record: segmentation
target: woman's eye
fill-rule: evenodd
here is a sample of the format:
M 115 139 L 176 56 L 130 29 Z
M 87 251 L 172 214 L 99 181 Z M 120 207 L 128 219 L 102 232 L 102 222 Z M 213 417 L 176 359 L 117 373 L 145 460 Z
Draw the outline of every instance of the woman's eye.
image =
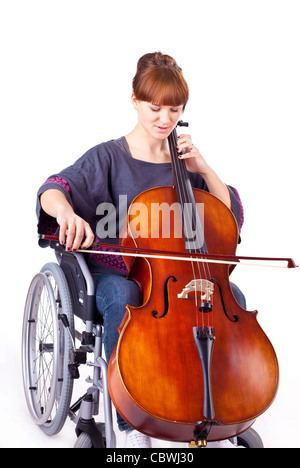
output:
M 158 112 L 162 109 L 159 107 L 150 107 L 150 109 L 154 112 Z M 173 113 L 177 113 L 181 110 L 178 108 L 170 108 L 170 111 Z

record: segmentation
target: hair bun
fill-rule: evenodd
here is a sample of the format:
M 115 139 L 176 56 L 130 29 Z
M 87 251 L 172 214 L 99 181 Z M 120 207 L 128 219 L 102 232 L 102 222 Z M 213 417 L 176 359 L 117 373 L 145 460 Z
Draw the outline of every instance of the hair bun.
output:
M 182 70 L 178 65 L 175 59 L 172 57 L 168 55 L 164 54 L 160 52 L 156 52 L 152 53 L 148 53 L 141 57 L 138 62 L 137 66 L 137 70 L 140 71 L 140 70 L 145 68 L 158 66 L 159 67 L 165 66 L 168 67 L 173 67 L 177 69 L 178 71 L 182 71 Z

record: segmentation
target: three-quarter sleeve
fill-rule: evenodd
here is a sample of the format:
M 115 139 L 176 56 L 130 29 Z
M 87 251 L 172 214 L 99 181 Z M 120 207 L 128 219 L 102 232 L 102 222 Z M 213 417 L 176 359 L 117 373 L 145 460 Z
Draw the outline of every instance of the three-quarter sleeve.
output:
M 73 206 L 71 195 L 71 190 L 70 186 L 66 180 L 59 176 L 53 176 L 48 178 L 38 191 L 37 198 L 36 210 L 38 222 L 38 234 L 55 235 L 58 230 L 58 225 L 56 219 L 46 213 L 43 209 L 41 205 L 40 198 L 42 194 L 46 191 L 50 189 L 55 189 L 61 191 L 65 196 L 70 205 Z M 42 247 L 47 246 L 50 242 L 40 239 L 38 244 Z
M 101 145 L 91 149 L 86 153 L 72 165 L 58 173 L 49 177 L 38 190 L 36 208 L 38 224 L 38 233 L 53 235 L 58 233 L 58 225 L 56 219 L 47 214 L 42 208 L 40 200 L 41 195 L 47 190 L 54 189 L 61 191 L 65 196 L 67 201 L 72 207 L 75 213 L 89 223 L 94 232 L 96 227 L 97 209 L 98 204 L 110 199 L 109 189 L 108 184 L 109 180 L 108 160 L 107 153 Z M 48 245 L 47 241 L 40 240 L 39 244 L 43 247 Z
M 244 223 L 244 210 L 242 202 L 240 196 L 238 192 L 234 187 L 228 186 L 227 186 L 229 190 L 231 201 L 231 209 L 235 217 L 239 230 L 239 234 L 241 231 L 242 227 Z

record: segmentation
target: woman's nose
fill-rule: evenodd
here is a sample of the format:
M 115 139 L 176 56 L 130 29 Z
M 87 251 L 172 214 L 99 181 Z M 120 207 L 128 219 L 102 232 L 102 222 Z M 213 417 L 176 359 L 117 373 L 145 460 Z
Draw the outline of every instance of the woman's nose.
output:
M 160 119 L 161 123 L 165 124 L 169 124 L 171 121 L 170 115 L 169 111 L 165 110 L 167 111 L 162 111 L 160 115 Z

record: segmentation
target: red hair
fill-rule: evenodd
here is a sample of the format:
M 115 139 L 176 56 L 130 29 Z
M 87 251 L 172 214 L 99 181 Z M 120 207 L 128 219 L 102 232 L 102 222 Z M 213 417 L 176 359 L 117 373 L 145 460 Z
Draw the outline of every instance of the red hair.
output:
M 138 100 L 149 102 L 162 106 L 178 106 L 183 105 L 184 110 L 189 97 L 189 89 L 181 69 L 173 58 L 167 55 L 157 52 L 146 54 L 139 59 L 137 66 L 137 71 L 133 81 L 133 92 Z

